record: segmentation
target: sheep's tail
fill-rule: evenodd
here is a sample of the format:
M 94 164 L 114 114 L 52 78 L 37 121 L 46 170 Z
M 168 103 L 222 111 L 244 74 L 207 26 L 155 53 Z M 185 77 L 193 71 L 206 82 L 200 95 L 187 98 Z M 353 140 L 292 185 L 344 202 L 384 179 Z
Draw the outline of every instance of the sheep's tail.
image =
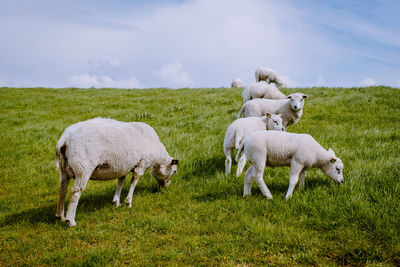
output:
M 238 119 L 241 117 L 244 112 L 246 104 L 247 103 L 244 103 L 240 110 L 238 115 L 237 118 Z
M 56 163 L 57 169 L 61 171 L 64 170 L 65 172 L 67 163 L 67 158 L 65 154 L 66 146 L 67 146 L 66 142 L 66 138 L 65 135 L 62 135 L 56 146 Z
M 236 162 L 240 161 L 239 160 L 239 159 L 243 153 L 244 151 L 244 146 L 245 142 L 243 141 L 240 145 L 236 156 L 235 159 Z

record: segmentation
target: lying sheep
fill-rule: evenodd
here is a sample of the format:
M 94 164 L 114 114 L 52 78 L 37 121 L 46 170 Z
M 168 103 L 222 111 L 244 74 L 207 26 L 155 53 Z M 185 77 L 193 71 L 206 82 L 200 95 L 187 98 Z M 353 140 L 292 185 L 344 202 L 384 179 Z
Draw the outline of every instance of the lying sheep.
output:
M 91 120 L 76 123 L 68 127 L 61 136 L 56 146 L 57 166 L 60 172 L 60 184 L 57 211 L 56 216 L 69 221 L 70 226 L 76 226 L 75 215 L 79 199 L 89 180 L 105 180 L 118 179 L 118 186 L 113 201 L 116 206 L 120 206 L 120 195 L 126 176 L 129 172 L 133 173 L 128 195 L 124 202 L 131 207 L 133 193 L 139 178 L 148 168 L 152 167 L 152 173 L 160 186 L 168 186 L 172 175 L 176 173 L 178 160 L 170 157 L 164 146 L 160 141 L 155 131 L 148 124 L 137 122 L 122 122 L 110 119 L 96 118 Z M 70 178 L 75 178 L 66 216 L 64 219 L 64 201 L 68 188 Z
M 304 99 L 309 97 L 308 96 L 300 93 L 295 93 L 287 96 L 288 99 L 275 100 L 267 99 L 254 99 L 246 102 L 242 107 L 237 117 L 240 118 L 243 114 L 245 118 L 246 117 L 259 117 L 268 112 L 276 114 L 281 114 L 283 127 L 287 128 L 286 127 L 295 123 L 299 120 L 303 113 Z
M 245 103 L 250 100 L 253 99 L 259 98 L 272 99 L 284 99 L 288 97 L 285 94 L 281 93 L 277 87 L 273 85 L 262 83 L 253 83 L 245 88 L 242 93 L 243 103 Z
M 238 149 L 240 145 L 243 141 L 250 133 L 261 130 L 277 130 L 284 131 L 285 129 L 282 125 L 282 120 L 280 114 L 277 115 L 269 113 L 267 113 L 262 117 L 251 117 L 238 119 L 229 125 L 226 132 L 223 147 L 226 158 L 225 163 L 226 172 L 225 173 L 227 177 L 231 171 L 231 154 L 234 148 Z M 246 162 L 246 158 L 243 156 L 240 160 L 238 165 L 237 172 L 237 176 L 240 176 L 242 172 Z
M 231 83 L 231 87 L 234 88 L 238 88 L 243 87 L 243 83 L 239 78 L 235 78 Z
M 286 200 L 290 198 L 297 183 L 299 180 L 300 186 L 304 187 L 304 181 L 307 169 L 314 167 L 318 167 L 328 176 L 339 184 L 343 182 L 343 164 L 341 160 L 336 157 L 332 149 L 326 150 L 308 134 L 298 134 L 275 131 L 258 131 L 248 136 L 240 146 L 236 159 L 237 162 L 243 152 L 251 165 L 246 172 L 244 182 L 244 196 L 251 194 L 251 189 L 252 181 L 254 178 L 262 192 L 268 199 L 272 199 L 272 195 L 264 183 L 263 176 L 265 165 L 272 167 L 281 166 L 291 166 L 289 187 L 286 196 Z
M 259 67 L 261 68 L 256 69 L 255 74 L 256 82 L 263 81 L 263 80 L 267 82 L 265 83 L 274 83 L 278 86 L 276 87 L 286 87 L 286 83 L 281 79 L 280 79 L 275 71 L 271 69 L 263 67 Z

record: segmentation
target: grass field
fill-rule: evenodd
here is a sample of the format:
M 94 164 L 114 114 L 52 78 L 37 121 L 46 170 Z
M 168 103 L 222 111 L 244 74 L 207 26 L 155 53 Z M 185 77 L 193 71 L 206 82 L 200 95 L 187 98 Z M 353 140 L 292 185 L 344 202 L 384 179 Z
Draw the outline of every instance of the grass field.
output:
M 158 89 L 144 90 L 90 89 L 28 89 L 0 88 L 0 266 L 25 265 L 96 265 L 101 266 L 118 265 L 247 265 L 400 265 L 400 90 L 386 87 L 365 88 L 316 88 L 284 89 L 283 93 L 302 92 L 308 94 L 302 118 L 296 125 L 288 128 L 289 132 L 309 133 L 325 148 L 331 147 L 344 162 L 344 185 L 338 186 L 318 169 L 308 171 L 304 189 L 296 187 L 292 198 L 287 202 L 284 198 L 288 185 L 289 168 L 266 168 L 264 179 L 275 199 L 269 201 L 264 198 L 257 186 L 253 184 L 252 196 L 243 198 L 243 177 L 225 177 L 222 145 L 226 128 L 235 118 L 241 106 L 241 89 Z M 65 128 L 73 123 L 99 116 L 125 121 L 141 121 L 149 124 L 155 129 L 170 155 L 180 159 L 178 170 L 169 188 L 159 191 L 155 180 L 148 172 L 140 179 L 133 196 L 132 208 L 112 206 L 112 199 L 118 181 L 90 181 L 80 200 L 76 215 L 77 227 L 71 228 L 64 222 L 57 221 L 55 217 L 59 178 L 55 165 L 55 144 Z M 121 195 L 122 201 L 127 193 L 129 184 L 127 181 Z

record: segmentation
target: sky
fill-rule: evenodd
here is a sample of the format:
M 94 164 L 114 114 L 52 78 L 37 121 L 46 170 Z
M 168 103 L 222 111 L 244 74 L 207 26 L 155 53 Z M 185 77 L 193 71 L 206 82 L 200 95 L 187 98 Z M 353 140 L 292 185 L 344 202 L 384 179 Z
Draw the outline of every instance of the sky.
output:
M 352 87 L 382 85 L 400 88 L 400 1 L 396 0 L 278 0 L 158 0 L 152 1 L 124 0 L 0 0 L 0 86 L 16 87 L 141 88 L 178 88 L 229 87 L 233 78 L 240 78 L 246 86 L 255 82 L 254 71 L 259 67 L 267 67 L 276 71 L 290 87 L 310 87 L 315 86 L 338 87 Z

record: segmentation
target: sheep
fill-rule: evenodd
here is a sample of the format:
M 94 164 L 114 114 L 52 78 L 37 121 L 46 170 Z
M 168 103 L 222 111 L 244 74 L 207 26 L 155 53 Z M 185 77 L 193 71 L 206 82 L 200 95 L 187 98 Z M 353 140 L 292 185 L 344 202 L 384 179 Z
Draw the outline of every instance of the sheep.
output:
M 343 183 L 343 170 L 344 166 L 341 160 L 337 158 L 332 149 L 326 150 L 311 136 L 307 134 L 299 134 L 275 131 L 258 131 L 248 136 L 240 146 L 238 153 L 235 159 L 237 161 L 243 152 L 251 165 L 246 172 L 244 182 L 244 196 L 251 194 L 251 190 L 252 180 L 255 179 L 264 196 L 272 200 L 272 195 L 263 180 L 263 176 L 265 165 L 269 166 L 273 168 L 277 166 L 291 166 L 289 187 L 286 196 L 286 201 L 290 198 L 297 183 L 299 181 L 301 187 L 304 187 L 304 181 L 307 169 L 314 167 L 318 167 L 328 176 L 339 184 Z
M 223 147 L 226 158 L 225 163 L 225 172 L 226 176 L 230 175 L 231 169 L 231 154 L 234 148 L 238 149 L 240 145 L 247 136 L 251 133 L 256 131 L 265 129 L 270 130 L 279 130 L 284 131 L 285 129 L 282 125 L 282 120 L 280 114 L 276 115 L 267 112 L 264 117 L 251 117 L 238 119 L 233 122 L 227 129 L 225 136 Z M 239 162 L 237 170 L 237 176 L 240 176 L 242 172 L 246 162 L 246 158 L 242 157 Z
M 263 83 L 253 83 L 245 88 L 242 93 L 243 103 L 245 103 L 250 100 L 253 99 L 259 98 L 272 99 L 284 99 L 288 97 L 285 94 L 281 93 L 276 86 Z
M 257 69 L 256 68 L 255 75 L 256 82 L 259 82 L 263 80 L 267 82 L 265 83 L 274 83 L 276 84 L 278 88 L 287 86 L 285 82 L 281 79 L 280 79 L 275 71 L 271 69 L 263 67 L 261 67 Z
M 289 99 L 274 100 L 268 99 L 254 99 L 246 102 L 242 107 L 238 114 L 237 119 L 244 115 L 244 117 L 259 117 L 268 112 L 276 114 L 281 114 L 282 118 L 282 123 L 285 128 L 295 123 L 299 120 L 303 113 L 304 99 L 309 97 L 308 96 L 300 93 L 294 93 L 286 97 Z
M 236 88 L 243 87 L 243 83 L 239 78 L 235 78 L 231 83 L 231 87 L 234 88 Z
M 60 184 L 56 217 L 69 221 L 70 226 L 76 226 L 75 215 L 79 199 L 89 180 L 105 180 L 118 179 L 118 186 L 112 201 L 116 206 L 120 206 L 120 195 L 126 176 L 129 172 L 133 173 L 128 195 L 125 201 L 128 207 L 132 207 L 132 196 L 139 178 L 148 168 L 152 167 L 151 173 L 156 179 L 160 187 L 169 186 L 171 177 L 176 173 L 179 160 L 170 157 L 164 146 L 160 141 L 154 129 L 145 123 L 137 122 L 122 122 L 111 119 L 97 118 L 79 122 L 68 127 L 61 136 L 56 146 L 57 167 L 60 173 Z M 68 188 L 70 178 L 75 178 L 66 215 L 64 218 L 64 201 Z

